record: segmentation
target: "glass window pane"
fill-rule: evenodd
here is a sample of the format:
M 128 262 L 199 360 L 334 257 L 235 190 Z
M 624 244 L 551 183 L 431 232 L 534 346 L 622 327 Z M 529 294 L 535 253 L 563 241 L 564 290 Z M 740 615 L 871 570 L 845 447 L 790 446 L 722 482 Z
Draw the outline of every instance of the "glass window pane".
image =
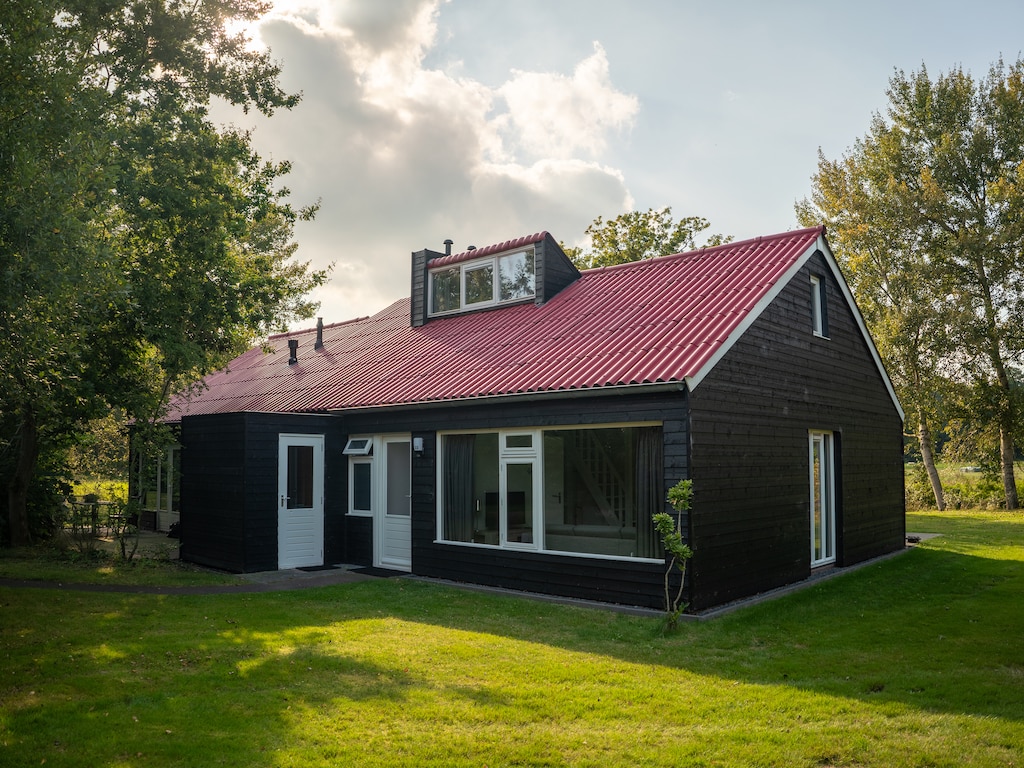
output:
M 505 444 L 506 448 L 533 448 L 533 436 L 530 434 L 512 434 L 505 436 Z
M 411 512 L 410 446 L 408 441 L 387 442 L 387 501 L 386 510 L 388 515 L 409 516 Z
M 446 435 L 443 440 L 444 475 L 443 480 L 444 505 L 443 538 L 448 541 L 460 541 L 497 545 L 499 541 L 499 516 L 498 435 L 494 433 Z
M 507 537 L 508 542 L 530 543 L 534 542 L 533 531 L 533 461 L 520 463 L 506 462 L 506 487 Z
M 440 313 L 459 309 L 460 305 L 459 297 L 460 291 L 460 269 L 458 266 L 430 273 L 431 287 L 431 313 Z
M 478 303 L 493 301 L 493 266 L 489 264 L 482 266 L 465 269 L 465 302 L 467 306 Z
M 662 430 L 656 426 L 544 431 L 543 435 L 545 550 L 632 557 L 655 557 L 658 553 L 650 515 L 663 507 L 663 470 L 661 462 Z
M 170 503 L 170 511 L 175 512 L 180 511 L 180 457 L 181 453 L 180 448 L 176 447 L 170 450 L 169 454 L 170 460 L 168 470 L 168 495 Z
M 535 279 L 534 254 L 531 250 L 502 256 L 498 259 L 499 277 L 499 300 L 504 301 L 535 296 Z
M 291 445 L 288 448 L 288 465 L 287 486 L 288 490 L 287 509 L 308 509 L 313 507 L 313 446 Z
M 372 465 L 368 462 L 360 462 L 352 464 L 352 493 L 353 497 L 352 506 L 353 511 L 368 512 L 372 511 L 371 498 Z

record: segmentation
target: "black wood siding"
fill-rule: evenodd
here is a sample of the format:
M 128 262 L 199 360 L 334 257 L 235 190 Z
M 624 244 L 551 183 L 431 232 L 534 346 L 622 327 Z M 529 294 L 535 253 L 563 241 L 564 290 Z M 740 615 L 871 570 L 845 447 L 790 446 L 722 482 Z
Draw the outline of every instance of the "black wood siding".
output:
M 277 535 L 278 451 L 280 434 L 325 435 L 324 494 L 325 516 L 324 542 L 326 563 L 345 561 L 345 511 L 347 507 L 347 464 L 340 455 L 345 443 L 340 420 L 334 417 L 294 414 L 243 413 L 187 417 L 182 420 L 182 559 L 237 572 L 252 572 L 277 569 L 278 553 Z
M 833 431 L 837 436 L 837 565 L 846 565 L 903 547 L 905 533 L 903 500 L 902 423 L 850 310 L 821 257 L 816 255 L 691 394 L 692 470 L 695 492 L 690 535 L 696 553 L 692 564 L 691 603 L 697 610 L 806 578 L 810 573 L 809 470 L 808 443 L 810 430 Z M 811 331 L 810 274 L 819 275 L 826 284 L 829 339 L 816 338 Z
M 245 521 L 245 414 L 224 414 L 183 419 L 181 427 L 181 478 L 180 557 L 184 560 L 235 572 L 245 571 L 245 556 L 242 533 Z
M 535 285 L 536 295 L 535 300 L 537 304 L 545 303 L 566 287 L 580 277 L 580 273 L 550 234 L 547 234 L 543 240 L 537 244 L 535 261 L 536 281 Z
M 427 284 L 428 262 L 432 259 L 441 257 L 445 255 L 428 249 L 412 253 L 411 266 L 410 320 L 412 327 L 422 326 L 427 320 L 428 312 L 429 289 Z

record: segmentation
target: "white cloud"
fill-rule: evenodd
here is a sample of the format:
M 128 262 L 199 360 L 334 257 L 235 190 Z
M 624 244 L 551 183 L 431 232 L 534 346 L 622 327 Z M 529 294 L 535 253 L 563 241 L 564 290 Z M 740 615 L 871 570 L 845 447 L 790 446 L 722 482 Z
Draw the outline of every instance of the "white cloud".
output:
M 637 97 L 617 91 L 611 83 L 609 62 L 602 46 L 595 41 L 593 54 L 579 63 L 571 77 L 556 73 L 543 73 L 514 70 L 512 79 L 498 90 L 511 110 L 503 126 L 511 144 L 517 144 L 529 153 L 544 157 L 571 158 L 581 151 L 592 157 L 598 156 L 606 148 L 609 135 L 630 128 L 639 109 Z
M 601 163 L 601 155 L 611 138 L 629 129 L 639 108 L 636 97 L 615 90 L 605 50 L 598 44 L 570 75 L 513 70 L 505 84 L 491 88 L 473 79 L 424 66 L 425 57 L 436 43 L 439 0 L 406 0 L 383 3 L 376 0 L 277 2 L 273 13 L 253 31 L 282 64 L 284 88 L 304 92 L 299 107 L 266 120 L 224 112 L 223 117 L 245 125 L 255 123 L 254 143 L 263 156 L 293 161 L 293 171 L 286 181 L 297 203 L 322 200 L 316 221 L 298 226 L 299 257 L 320 266 L 336 263 L 331 283 L 316 295 L 327 323 L 372 313 L 409 292 L 409 253 L 425 247 L 440 249 L 445 238 L 453 238 L 457 250 L 471 244 L 482 246 L 542 230 L 572 241 L 598 213 L 627 209 L 632 203 L 622 173 Z

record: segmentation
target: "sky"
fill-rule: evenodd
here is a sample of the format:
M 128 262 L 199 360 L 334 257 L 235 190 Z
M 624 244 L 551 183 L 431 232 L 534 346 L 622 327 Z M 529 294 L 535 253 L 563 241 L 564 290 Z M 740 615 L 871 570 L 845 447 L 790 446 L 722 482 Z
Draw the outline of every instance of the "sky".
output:
M 898 69 L 911 74 L 925 65 L 932 77 L 959 67 L 981 78 L 1000 57 L 1012 63 L 1024 52 L 1024 4 L 1016 0 L 861 0 L 857 2 L 732 0 L 276 0 L 273 10 L 247 32 L 282 66 L 281 86 L 303 95 L 299 106 L 266 118 L 217 106 L 213 120 L 252 131 L 253 147 L 267 160 L 292 162 L 286 182 L 294 206 L 320 202 L 316 219 L 296 226 L 297 258 L 319 268 L 333 265 L 329 283 L 313 294 L 326 324 L 373 314 L 410 293 L 410 254 L 426 248 L 441 252 L 450 238 L 457 253 L 544 231 L 568 245 L 585 245 L 585 228 L 596 217 L 670 206 L 674 217 L 702 216 L 712 224 L 707 231 L 744 239 L 795 229 L 794 203 L 809 195 L 820 152 L 836 160 L 867 132 L 873 115 L 886 111 L 888 81 Z

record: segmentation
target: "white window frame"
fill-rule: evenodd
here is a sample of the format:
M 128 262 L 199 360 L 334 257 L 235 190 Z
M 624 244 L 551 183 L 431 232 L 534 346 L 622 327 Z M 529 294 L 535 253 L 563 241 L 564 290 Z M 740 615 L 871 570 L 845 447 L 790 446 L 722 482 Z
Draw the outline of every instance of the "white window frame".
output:
M 810 550 L 811 566 L 816 567 L 836 562 L 836 530 L 838 523 L 836 511 L 835 454 L 834 434 L 830 431 L 813 430 L 809 432 L 809 502 Z M 821 524 L 822 553 L 820 557 L 816 554 L 816 543 L 819 537 L 818 527 L 815 523 L 817 494 L 815 492 L 816 480 L 819 484 L 822 507 L 820 516 Z M 814 456 L 816 445 L 820 447 L 819 473 L 816 478 Z
M 542 433 L 538 430 L 499 431 L 498 457 L 499 461 L 499 539 L 501 547 L 509 549 L 534 551 L 543 549 L 544 538 L 542 482 L 543 468 L 540 447 Z M 530 465 L 532 478 L 531 520 L 530 527 L 532 541 L 526 542 L 509 540 L 508 470 L 511 465 Z M 531 438 L 529 446 L 508 446 L 508 438 L 527 436 Z
M 522 253 L 529 253 L 529 249 L 519 249 L 477 259 L 473 259 L 453 265 L 448 265 L 428 272 L 427 281 L 428 290 L 427 307 L 432 308 L 434 304 L 434 288 L 433 275 L 456 267 L 460 269 L 459 283 L 460 284 L 459 307 L 439 312 L 428 310 L 428 316 L 443 316 L 477 309 L 486 308 L 501 304 L 512 304 L 532 300 L 536 295 L 536 282 L 534 284 L 534 293 L 503 300 L 500 294 L 500 260 Z M 490 299 L 467 304 L 466 299 L 466 277 L 468 272 L 483 268 L 490 268 L 492 294 Z M 534 252 L 534 280 L 536 281 L 536 255 Z
M 349 462 L 349 502 L 347 514 L 356 517 L 372 517 L 373 513 L 374 499 L 374 482 L 375 478 L 374 461 L 372 457 L 350 457 Z M 355 490 L 356 466 L 368 466 L 370 474 L 369 483 L 370 506 L 369 509 L 356 509 L 355 504 L 356 495 Z
M 372 517 L 377 495 L 375 484 L 377 480 L 373 448 L 375 440 L 372 436 L 350 436 L 343 453 L 348 456 L 348 504 L 347 515 L 355 517 Z M 355 469 L 356 465 L 370 465 L 370 510 L 355 509 Z M 352 446 L 354 442 L 360 443 L 357 447 Z M 361 444 L 365 439 L 366 445 Z
M 373 437 L 358 436 L 349 438 L 343 451 L 343 455 L 354 456 L 368 456 L 373 454 Z
M 819 276 L 810 275 L 811 293 L 812 330 L 814 335 L 819 338 L 828 338 L 825 314 L 825 302 L 823 296 L 824 284 Z
M 435 468 L 435 477 L 438 499 L 435 505 L 435 543 L 456 546 L 493 549 L 523 550 L 568 557 L 634 562 L 663 562 L 664 559 L 545 549 L 544 492 L 544 462 L 543 445 L 545 432 L 594 429 L 658 427 L 664 428 L 664 422 L 648 421 L 586 424 L 566 424 L 540 428 L 507 430 L 489 429 L 466 429 L 438 431 L 435 437 L 435 454 L 438 458 Z M 447 435 L 468 434 L 498 434 L 499 490 L 499 545 L 474 542 L 449 540 L 444 537 L 444 518 L 443 493 L 444 481 L 443 438 Z M 507 532 L 506 461 L 513 463 L 534 462 L 534 543 L 506 542 Z M 506 436 L 533 434 L 532 448 L 506 447 Z

